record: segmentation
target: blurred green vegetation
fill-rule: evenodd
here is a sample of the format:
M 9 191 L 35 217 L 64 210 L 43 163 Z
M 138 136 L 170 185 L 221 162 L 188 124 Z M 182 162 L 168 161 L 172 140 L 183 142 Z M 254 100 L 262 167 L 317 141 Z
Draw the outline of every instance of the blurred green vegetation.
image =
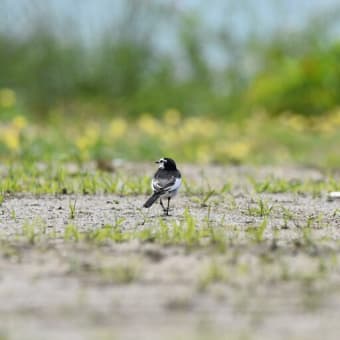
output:
M 0 87 L 14 90 L 23 111 L 39 118 L 54 114 L 56 109 L 69 115 L 78 113 L 137 116 L 146 111 L 159 116 L 167 109 L 174 107 L 185 115 L 242 116 L 260 108 L 276 115 L 287 111 L 309 116 L 325 113 L 340 104 L 340 43 L 329 34 L 337 23 L 338 12 L 322 13 L 295 32 L 277 32 L 267 37 L 252 35 L 241 41 L 232 33 L 233 27 L 222 24 L 214 30 L 202 24 L 202 19 L 197 13 L 176 11 L 170 7 L 160 5 L 155 1 L 130 1 L 125 1 L 125 8 L 119 20 L 92 44 L 86 44 L 75 31 L 76 21 L 57 27 L 49 23 L 57 21 L 52 11 L 37 12 L 25 34 L 11 34 L 3 26 L 0 32 Z M 175 35 L 178 43 L 174 54 L 160 52 L 154 40 L 154 33 L 162 22 L 166 22 Z M 224 62 L 217 66 L 207 54 L 208 50 L 216 46 Z M 7 110 L 2 115 L 11 115 Z
M 340 42 L 334 33 L 338 28 L 338 10 L 319 14 L 295 32 L 277 31 L 265 37 L 254 33 L 240 39 L 229 24 L 221 24 L 213 29 L 205 24 L 196 12 L 179 12 L 168 6 L 162 6 L 156 1 L 140 1 L 126 0 L 121 16 L 104 33 L 89 43 L 83 40 L 75 28 L 76 21 L 55 25 L 50 24 L 58 21 L 52 10 L 35 11 L 25 32 L 14 33 L 0 21 L 0 160 L 11 163 L 22 162 L 30 165 L 36 162 L 82 163 L 96 160 L 99 165 L 116 158 L 139 160 L 154 159 L 164 155 L 170 155 L 179 161 L 210 163 L 300 164 L 332 168 L 339 168 L 340 156 L 337 149 L 340 142 Z M 161 51 L 155 40 L 155 33 L 163 24 L 175 37 L 174 51 Z M 218 49 L 218 58 L 208 53 Z

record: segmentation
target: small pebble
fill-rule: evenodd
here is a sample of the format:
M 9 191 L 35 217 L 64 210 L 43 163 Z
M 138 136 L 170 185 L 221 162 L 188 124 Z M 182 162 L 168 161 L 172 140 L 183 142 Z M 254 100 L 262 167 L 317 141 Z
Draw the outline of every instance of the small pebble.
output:
M 328 195 L 328 201 L 332 201 L 338 199 L 340 199 L 340 192 L 330 192 Z

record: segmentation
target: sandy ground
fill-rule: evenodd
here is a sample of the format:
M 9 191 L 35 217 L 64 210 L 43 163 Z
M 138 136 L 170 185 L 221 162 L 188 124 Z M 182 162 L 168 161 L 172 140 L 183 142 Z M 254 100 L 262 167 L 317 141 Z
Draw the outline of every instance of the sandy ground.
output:
M 189 209 L 199 228 L 209 223 L 213 228 L 223 228 L 229 241 L 223 253 L 204 246 L 189 250 L 184 246 L 165 246 L 160 244 L 135 240 L 122 243 L 107 243 L 101 246 L 82 242 L 66 242 L 61 236 L 69 223 L 76 225 L 80 231 L 89 231 L 120 220 L 124 230 L 137 230 L 159 224 L 161 213 L 159 204 L 146 211 L 140 208 L 147 196 L 87 195 L 36 196 L 26 195 L 7 196 L 0 208 L 1 247 L 0 254 L 0 339 L 202 339 L 338 339 L 340 332 L 338 317 L 340 310 L 340 201 L 327 202 L 326 192 L 317 197 L 307 194 L 282 193 L 278 194 L 256 194 L 245 180 L 250 176 L 260 179 L 272 175 L 288 179 L 323 180 L 323 174 L 316 170 L 292 168 L 193 167 L 188 165 L 182 168 L 183 175 L 194 189 L 199 186 L 219 189 L 227 182 L 233 182 L 233 191 L 212 196 L 204 207 L 201 203 L 204 195 L 197 193 L 182 193 L 176 198 L 171 215 L 165 219 L 166 223 L 183 222 L 184 209 Z M 57 236 L 53 239 L 40 240 L 32 245 L 17 238 L 26 224 L 55 232 Z M 247 230 L 259 226 L 265 217 L 252 212 L 261 198 L 271 209 L 262 241 L 256 242 Z M 75 219 L 70 219 L 70 204 L 76 201 Z M 132 175 L 139 172 L 131 164 L 125 167 Z M 152 172 L 152 168 L 145 166 L 142 171 Z

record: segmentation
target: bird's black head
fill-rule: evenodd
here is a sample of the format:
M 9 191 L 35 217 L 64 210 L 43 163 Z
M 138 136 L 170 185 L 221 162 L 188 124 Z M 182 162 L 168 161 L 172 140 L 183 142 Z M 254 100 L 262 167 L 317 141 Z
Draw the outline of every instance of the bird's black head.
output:
M 160 169 L 172 170 L 176 170 L 177 169 L 176 164 L 174 160 L 170 158 L 165 157 L 155 162 L 160 165 L 159 166 Z

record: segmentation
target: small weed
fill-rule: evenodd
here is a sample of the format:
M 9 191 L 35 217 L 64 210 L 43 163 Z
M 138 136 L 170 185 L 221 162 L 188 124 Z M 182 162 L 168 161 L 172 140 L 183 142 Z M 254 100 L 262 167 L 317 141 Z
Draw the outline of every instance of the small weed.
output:
M 230 195 L 229 198 L 229 208 L 230 210 L 234 210 L 237 209 L 238 205 L 237 207 L 237 203 L 236 200 L 234 196 Z
M 11 209 L 10 213 L 11 219 L 15 221 L 16 219 L 16 213 L 15 209 Z
M 282 210 L 283 218 L 288 221 L 293 220 L 294 216 L 293 212 L 291 212 L 288 208 L 282 207 Z
M 29 244 L 34 245 L 39 237 L 38 233 L 37 235 L 36 233 L 34 225 L 27 223 L 26 222 L 23 226 L 22 230 L 22 234 L 25 239 L 27 240 Z
M 210 198 L 216 193 L 215 190 L 208 190 L 210 191 L 206 192 L 200 204 L 201 207 L 206 207 L 208 206 L 207 203 Z
M 76 215 L 76 202 L 78 201 L 74 200 L 72 203 L 70 200 L 69 205 L 69 217 L 70 219 L 74 219 Z
M 81 240 L 82 235 L 79 231 L 77 227 L 74 225 L 70 224 L 66 226 L 64 230 L 64 240 L 67 241 L 72 241 L 77 242 Z
M 288 208 L 282 207 L 281 207 L 282 210 L 283 224 L 282 228 L 284 229 L 288 229 L 289 227 L 289 222 L 294 220 L 294 215 Z
M 309 229 L 318 227 L 319 228 L 323 227 L 324 225 L 324 218 L 323 214 L 319 214 L 317 215 L 313 215 L 307 216 L 307 218 L 305 222 L 305 224 L 298 222 L 295 223 L 296 227 L 304 229 Z
M 258 216 L 260 217 L 269 216 L 273 208 L 273 206 L 269 206 L 266 202 L 261 199 L 257 201 L 258 206 L 252 206 L 248 205 L 248 215 L 253 216 Z
M 196 244 L 199 239 L 199 233 L 197 232 L 196 223 L 194 217 L 190 213 L 188 209 L 186 209 L 184 213 L 185 225 L 184 232 L 183 236 L 186 243 L 186 244 L 191 245 Z
M 223 194 L 228 193 L 230 192 L 232 188 L 232 184 L 229 182 L 227 182 L 227 184 L 226 182 L 220 190 L 220 193 Z
M 255 241 L 259 243 L 263 241 L 264 239 L 265 229 L 266 231 L 267 225 L 268 223 L 266 217 L 258 227 L 253 227 L 246 229 L 247 233 L 251 235 Z

